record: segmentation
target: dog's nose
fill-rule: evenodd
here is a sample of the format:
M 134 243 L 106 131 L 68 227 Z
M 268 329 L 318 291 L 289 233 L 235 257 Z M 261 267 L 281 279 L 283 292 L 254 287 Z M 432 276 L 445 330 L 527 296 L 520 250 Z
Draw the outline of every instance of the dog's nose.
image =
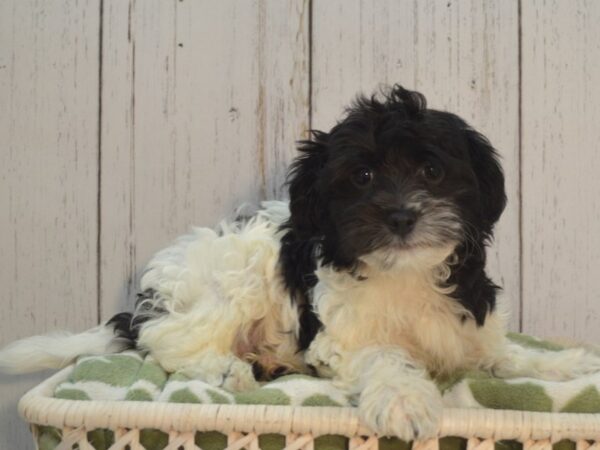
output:
M 388 224 L 391 230 L 401 236 L 405 236 L 411 232 L 417 220 L 417 216 L 415 212 L 411 210 L 405 209 L 401 209 L 403 210 L 398 210 L 390 214 L 388 218 Z

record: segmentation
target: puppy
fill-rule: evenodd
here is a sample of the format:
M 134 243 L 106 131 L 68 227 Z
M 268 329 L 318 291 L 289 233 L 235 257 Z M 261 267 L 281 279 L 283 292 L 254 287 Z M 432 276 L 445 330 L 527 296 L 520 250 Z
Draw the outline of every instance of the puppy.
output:
M 504 179 L 497 154 L 487 139 L 454 114 L 428 109 L 424 96 L 396 85 L 377 97 L 359 97 L 346 112 L 345 116 L 329 133 L 314 131 L 310 140 L 299 143 L 300 156 L 293 162 L 289 176 L 289 203 L 269 201 L 253 216 L 222 224 L 216 229 L 198 228 L 152 258 L 141 281 L 141 291 L 134 312 L 118 314 L 102 326 L 82 334 L 36 337 L 17 342 L 0 352 L 0 363 L 5 370 L 24 371 L 65 365 L 78 355 L 116 351 L 133 346 L 150 353 L 168 371 L 180 370 L 216 386 L 238 391 L 255 388 L 258 380 L 268 380 L 287 372 L 314 373 L 332 378 L 356 399 L 362 419 L 377 433 L 412 440 L 436 435 L 443 402 L 433 378 L 478 368 L 502 377 L 524 376 L 560 380 L 600 369 L 600 359 L 576 349 L 549 354 L 512 345 L 505 338 L 505 317 L 496 301 L 498 288 L 485 273 L 486 247 L 506 202 Z

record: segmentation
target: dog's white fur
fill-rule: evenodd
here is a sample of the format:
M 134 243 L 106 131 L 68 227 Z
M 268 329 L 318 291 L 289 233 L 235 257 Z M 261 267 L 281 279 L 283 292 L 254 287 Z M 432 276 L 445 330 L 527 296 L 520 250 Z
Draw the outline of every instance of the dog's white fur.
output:
M 32 336 L 12 343 L 0 351 L 0 371 L 15 374 L 33 372 L 49 368 L 61 368 L 71 363 L 80 355 L 97 355 L 120 352 L 127 347 L 127 343 L 120 339 L 116 338 L 112 330 L 103 326 L 99 326 L 78 334 L 66 332 L 57 332 L 46 335 Z
M 279 245 L 278 228 L 287 216 L 287 205 L 280 202 L 269 202 L 250 222 L 242 226 L 222 223 L 218 232 L 205 228 L 197 228 L 192 235 L 184 237 L 173 246 L 158 253 L 150 263 L 141 281 L 142 290 L 152 288 L 166 301 L 162 305 L 169 313 L 146 323 L 140 332 L 138 343 L 143 348 L 147 348 L 167 371 L 184 369 L 207 381 L 223 374 L 223 383 L 230 385 L 229 376 L 240 380 L 233 383 L 243 388 L 254 384 L 250 362 L 259 361 L 262 367 L 285 366 L 297 371 L 307 370 L 301 354 L 297 352 L 296 337 L 298 333 L 297 311 L 284 287 L 278 272 Z M 236 370 L 229 370 L 228 362 L 237 362 Z M 222 374 L 214 374 L 222 367 L 228 367 Z
M 449 275 L 447 261 L 453 247 L 378 252 L 364 257 L 359 272 L 351 274 L 320 266 L 317 271 L 318 282 L 312 293 L 314 306 L 324 327 L 304 354 L 297 351 L 298 314 L 278 272 L 280 226 L 289 214 L 286 202 L 267 202 L 259 213 L 245 225 L 222 224 L 217 231 L 201 228 L 155 256 L 141 281 L 141 290 L 153 288 L 158 293 L 152 306 L 168 310 L 143 324 L 137 344 L 149 351 L 167 371 L 182 370 L 209 383 L 238 391 L 256 386 L 251 364 L 257 360 L 265 369 L 283 366 L 303 373 L 309 364 L 356 396 L 363 420 L 378 433 L 410 439 L 432 436 L 436 432 L 442 407 L 441 397 L 430 377 L 471 369 L 484 369 L 502 377 L 525 376 L 561 380 L 600 370 L 600 359 L 581 350 L 547 353 L 510 344 L 505 337 L 505 316 L 500 307 L 487 317 L 484 326 L 478 327 L 465 308 L 448 296 L 453 289 L 438 287 Z M 22 341 L 0 352 L 0 366 L 27 370 L 64 365 L 78 355 L 118 350 L 120 343 L 100 328 L 79 341 L 73 336 L 44 342 L 38 339 Z

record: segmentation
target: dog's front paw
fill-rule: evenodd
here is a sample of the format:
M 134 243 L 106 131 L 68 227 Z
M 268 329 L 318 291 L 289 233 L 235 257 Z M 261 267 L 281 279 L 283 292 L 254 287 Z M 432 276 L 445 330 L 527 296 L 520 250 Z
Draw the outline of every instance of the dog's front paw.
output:
M 371 383 L 361 393 L 359 404 L 359 410 L 362 420 L 376 433 L 383 436 L 395 436 L 407 441 L 430 438 L 435 436 L 439 427 L 442 411 L 442 401 L 441 396 L 435 385 L 430 380 L 411 377 L 410 381 L 405 378 L 400 385 Z
M 325 378 L 333 378 L 338 371 L 338 367 L 342 358 L 342 351 L 334 340 L 324 332 L 319 332 L 313 340 L 304 356 L 306 364 L 313 367 L 319 376 Z

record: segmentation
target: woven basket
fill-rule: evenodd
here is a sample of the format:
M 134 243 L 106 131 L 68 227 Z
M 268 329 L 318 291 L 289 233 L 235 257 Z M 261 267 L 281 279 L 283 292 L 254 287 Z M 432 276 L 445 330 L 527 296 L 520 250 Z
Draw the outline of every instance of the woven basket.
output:
M 324 435 L 342 435 L 348 437 L 348 448 L 354 450 L 378 450 L 379 439 L 359 421 L 356 409 L 347 407 L 301 407 L 254 405 L 213 405 L 157 403 L 126 401 L 87 401 L 56 399 L 52 397 L 56 385 L 66 379 L 72 368 L 68 366 L 24 395 L 19 404 L 20 415 L 32 425 L 35 439 L 38 425 L 51 426 L 62 430 L 62 442 L 57 449 L 94 450 L 87 438 L 89 430 L 108 429 L 115 433 L 115 442 L 109 449 L 145 450 L 140 441 L 140 431 L 144 429 L 157 429 L 169 434 L 168 450 L 199 450 L 194 438 L 196 432 L 217 431 L 227 435 L 227 450 L 259 450 L 259 435 L 273 433 L 285 436 L 285 450 L 313 450 L 316 437 Z M 512 440 L 522 442 L 524 450 L 551 450 L 553 443 L 563 440 L 576 441 L 576 450 L 600 450 L 600 414 L 547 413 L 481 409 L 446 409 L 444 413 L 437 438 L 413 443 L 412 448 L 418 450 L 439 450 L 439 439 L 448 436 L 467 438 L 467 450 L 494 450 L 495 441 Z

